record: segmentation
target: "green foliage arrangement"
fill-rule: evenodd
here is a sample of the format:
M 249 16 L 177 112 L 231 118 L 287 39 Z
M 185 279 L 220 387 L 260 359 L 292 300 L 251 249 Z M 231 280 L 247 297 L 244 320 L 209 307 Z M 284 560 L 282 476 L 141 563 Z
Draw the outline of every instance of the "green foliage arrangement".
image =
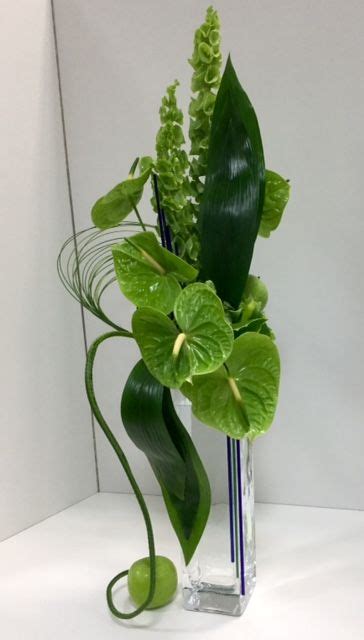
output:
M 109 325 L 110 330 L 95 341 L 88 351 L 85 377 L 87 393 L 93 413 L 123 466 L 142 510 L 148 534 L 149 552 L 148 587 L 132 613 L 119 612 L 113 603 L 112 588 L 128 571 L 121 572 L 108 584 L 107 598 L 110 609 L 118 618 L 131 618 L 158 602 L 163 589 L 158 583 L 157 564 L 152 527 L 146 504 L 123 451 L 104 418 L 96 400 L 93 381 L 93 364 L 99 345 L 112 338 L 136 339 L 142 357 L 130 374 L 121 398 L 121 418 L 128 436 L 146 456 L 160 486 L 168 514 L 188 565 L 204 530 L 210 511 L 210 482 L 193 441 L 176 414 L 169 389 L 179 389 L 191 401 L 193 413 L 206 425 L 236 439 L 257 437 L 267 431 L 273 421 L 278 396 L 280 369 L 279 353 L 265 315 L 269 292 L 261 279 L 249 272 L 257 234 L 267 238 L 278 227 L 289 196 L 289 181 L 265 168 L 263 148 L 256 114 L 238 79 L 230 57 L 221 76 L 220 26 L 217 14 L 210 6 L 205 21 L 196 32 L 191 60 L 193 70 L 189 133 L 190 151 L 186 151 L 182 112 L 177 105 L 177 80 L 168 87 L 160 109 L 161 126 L 157 134 L 155 158 L 144 156 L 133 161 L 128 177 L 97 200 L 92 209 L 92 227 L 67 240 L 61 251 L 58 262 L 59 274 L 68 291 L 88 310 Z M 103 293 L 116 282 L 123 295 L 136 306 L 130 328 L 125 329 L 107 315 L 102 305 Z M 143 224 L 138 208 L 145 187 L 150 180 L 153 191 L 152 204 L 157 216 L 155 225 Z M 173 588 L 165 590 L 170 599 Z M 134 213 L 135 221 L 125 219 Z

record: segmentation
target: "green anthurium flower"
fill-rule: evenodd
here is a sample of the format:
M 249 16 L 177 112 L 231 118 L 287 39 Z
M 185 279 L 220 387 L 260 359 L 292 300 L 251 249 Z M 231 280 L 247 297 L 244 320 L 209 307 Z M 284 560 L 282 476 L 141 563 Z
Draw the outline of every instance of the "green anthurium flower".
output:
M 105 195 L 98 199 L 92 209 L 91 215 L 94 225 L 101 229 L 107 229 L 118 225 L 133 209 L 140 201 L 143 191 L 144 186 L 150 175 L 153 165 L 153 161 L 151 157 L 145 156 L 140 159 L 139 164 L 140 175 L 136 176 L 132 172 L 138 162 L 134 162 L 131 172 L 126 180 L 117 185 Z
M 264 203 L 258 234 L 263 237 L 269 237 L 271 232 L 277 228 L 280 222 L 284 210 L 289 198 L 290 190 L 289 182 L 275 172 L 267 170 L 266 173 L 265 194 Z
M 180 282 L 189 282 L 196 278 L 197 272 L 193 267 L 161 246 L 153 232 L 141 232 L 125 240 L 112 248 L 116 276 L 121 290 L 126 297 L 137 306 L 154 308 L 166 314 L 172 311 L 176 300 L 181 291 Z
M 256 276 L 249 274 L 245 287 L 242 300 L 244 304 L 249 304 L 249 302 L 253 301 L 259 305 L 259 309 L 260 311 L 264 309 L 268 301 L 268 290 L 266 286 L 260 278 Z
M 226 315 L 232 324 L 234 331 L 240 333 L 242 328 L 252 331 L 258 331 L 266 320 L 262 312 L 268 301 L 268 290 L 266 286 L 259 277 L 249 274 L 240 305 L 238 309 L 234 309 L 225 302 Z
M 208 285 L 201 283 L 193 283 L 184 288 L 175 301 L 174 310 L 175 322 L 159 311 L 148 308 L 138 309 L 134 314 L 132 321 L 133 334 L 139 346 L 146 365 L 151 373 L 161 384 L 173 388 L 178 388 L 189 378 L 214 371 L 224 362 L 231 352 L 233 344 L 233 332 L 229 323 L 225 320 L 223 307 L 221 301 Z
M 232 352 L 224 365 L 208 375 L 194 376 L 191 383 L 185 383 L 182 388 L 183 393 L 191 400 L 193 413 L 204 423 L 221 431 L 233 438 L 239 439 L 245 436 L 252 438 L 266 431 L 272 423 L 277 403 L 279 386 L 280 366 L 278 350 L 269 337 L 255 333 L 246 333 L 235 340 Z

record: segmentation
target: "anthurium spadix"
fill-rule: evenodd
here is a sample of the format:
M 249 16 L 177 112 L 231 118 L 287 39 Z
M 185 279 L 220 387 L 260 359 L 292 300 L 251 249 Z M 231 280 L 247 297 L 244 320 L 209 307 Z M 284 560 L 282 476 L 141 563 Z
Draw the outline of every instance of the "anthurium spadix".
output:
M 132 321 L 133 334 L 137 342 L 146 365 L 151 373 L 161 384 L 173 388 L 178 388 L 193 375 L 200 375 L 214 371 L 224 362 L 231 352 L 233 345 L 233 331 L 231 325 L 226 321 L 223 306 L 219 298 L 208 285 L 201 283 L 194 283 L 185 287 L 176 299 L 174 306 L 174 320 L 159 311 L 149 308 L 140 308 L 134 313 Z
M 197 272 L 193 267 L 161 246 L 153 232 L 142 232 L 126 239 L 112 249 L 116 277 L 121 290 L 126 297 L 138 307 L 150 307 L 165 313 L 172 311 L 175 302 L 181 291 L 180 282 L 189 282 L 196 278 Z

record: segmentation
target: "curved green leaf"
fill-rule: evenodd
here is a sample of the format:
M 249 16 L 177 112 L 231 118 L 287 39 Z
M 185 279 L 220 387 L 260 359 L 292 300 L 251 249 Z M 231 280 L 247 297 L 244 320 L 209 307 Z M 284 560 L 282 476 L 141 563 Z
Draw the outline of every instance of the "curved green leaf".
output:
M 289 199 L 290 191 L 290 187 L 289 182 L 276 173 L 268 170 L 266 172 L 266 179 L 264 205 L 259 230 L 259 235 L 263 237 L 269 237 L 271 232 L 277 228 L 279 224 L 286 205 Z
M 263 207 L 265 174 L 263 150 L 257 119 L 251 103 L 242 88 L 229 57 L 217 96 L 213 116 L 209 146 L 206 182 L 200 208 L 201 264 L 201 280 L 213 280 L 221 299 L 235 308 L 240 304 L 248 274 Z
M 143 191 L 144 186 L 150 175 L 153 165 L 153 161 L 151 157 L 146 156 L 141 158 L 139 163 L 140 175 L 136 177 L 132 174 L 125 180 L 117 185 L 105 195 L 98 199 L 92 209 L 91 215 L 94 225 L 102 229 L 107 229 L 118 225 L 133 209 L 140 201 Z
M 176 448 L 166 427 L 163 412 L 163 402 L 164 388 L 153 380 L 142 360 L 137 363 L 130 375 L 124 390 L 121 407 L 122 411 L 122 418 L 127 432 L 137 447 L 144 452 L 154 470 L 163 482 L 168 484 L 169 491 L 181 499 L 184 499 L 186 472 L 184 461 Z
M 222 303 L 209 286 L 201 283 L 194 283 L 186 287 L 175 300 L 174 313 L 176 323 L 160 312 L 149 308 L 141 308 L 134 313 L 132 321 L 133 334 L 138 344 L 147 367 L 158 380 L 166 386 L 178 388 L 189 376 L 211 372 L 218 368 L 226 359 L 231 352 L 233 344 L 233 332 L 231 326 L 225 319 Z
M 190 437 L 175 412 L 169 390 L 163 387 L 149 372 L 144 363 L 140 361 L 130 374 L 123 393 L 121 405 L 121 415 L 127 433 L 136 446 L 145 453 L 160 485 L 171 523 L 180 541 L 186 564 L 190 561 L 204 530 L 210 510 L 210 488 L 208 478 L 198 454 Z
M 276 346 L 267 336 L 254 333 L 245 333 L 235 340 L 232 354 L 228 359 L 225 366 L 208 375 L 193 377 L 192 384 L 184 385 L 182 390 L 192 402 L 192 409 L 197 418 L 206 424 L 219 430 L 234 438 L 241 438 L 247 435 L 252 438 L 266 431 L 271 424 L 274 417 L 278 396 L 280 368 L 279 355 Z
M 186 282 L 196 278 L 197 272 L 194 268 L 167 250 L 161 247 L 154 233 L 150 232 L 142 232 L 125 240 L 112 248 L 116 276 L 121 290 L 125 296 L 137 306 L 145 306 L 160 310 L 165 313 L 169 313 L 173 308 L 175 301 L 181 290 L 179 282 Z

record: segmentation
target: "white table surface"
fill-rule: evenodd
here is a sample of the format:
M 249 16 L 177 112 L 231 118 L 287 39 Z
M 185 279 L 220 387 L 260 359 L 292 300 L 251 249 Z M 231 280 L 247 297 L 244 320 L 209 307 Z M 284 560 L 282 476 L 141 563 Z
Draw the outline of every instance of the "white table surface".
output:
M 256 505 L 257 525 L 257 586 L 249 606 L 241 619 L 214 614 L 187 612 L 182 609 L 180 596 L 166 608 L 147 612 L 133 620 L 125 622 L 114 621 L 108 612 L 104 592 L 106 584 L 118 571 L 128 567 L 135 559 L 146 555 L 146 540 L 140 514 L 133 495 L 97 494 L 0 544 L 0 637 L 5 640 L 130 640 L 186 638 L 244 640 L 364 640 L 364 512 L 261 504 Z M 161 498 L 151 496 L 148 500 L 154 525 L 158 553 L 169 556 L 179 565 L 179 549 L 165 515 Z M 125 609 L 129 604 L 124 586 L 116 598 L 117 604 Z

